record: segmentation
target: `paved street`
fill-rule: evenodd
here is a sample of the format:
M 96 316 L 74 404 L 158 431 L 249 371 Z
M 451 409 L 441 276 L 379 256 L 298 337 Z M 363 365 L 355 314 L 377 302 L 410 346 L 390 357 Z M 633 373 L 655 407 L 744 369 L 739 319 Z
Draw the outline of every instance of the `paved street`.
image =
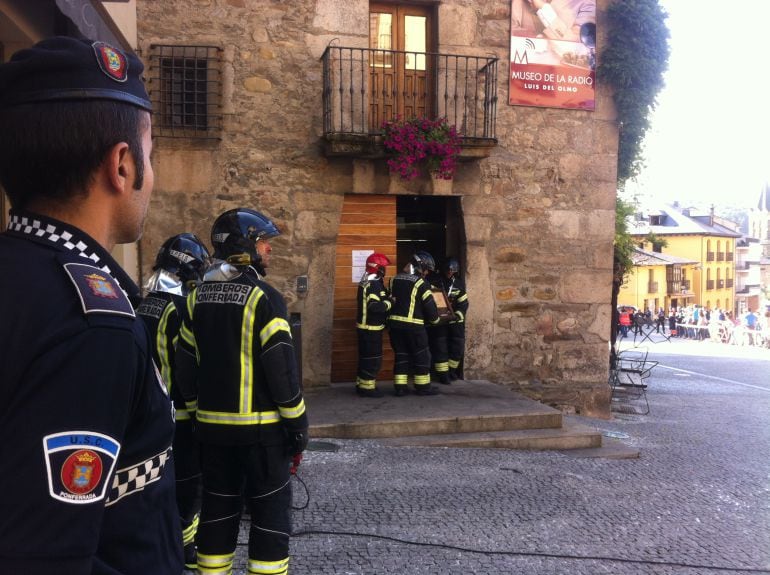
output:
M 330 440 L 316 446 L 339 449 L 307 452 L 300 473 L 311 495 L 307 508 L 294 513 L 296 537 L 292 541 L 291 573 L 296 574 L 661 574 L 770 573 L 770 350 L 746 349 L 717 344 L 676 340 L 650 345 L 650 358 L 662 362 L 653 372 L 648 395 L 652 412 L 647 416 L 618 414 L 611 421 L 580 419 L 641 450 L 640 459 L 620 460 L 578 458 L 560 453 L 473 449 L 381 447 L 375 440 Z M 295 482 L 295 505 L 301 506 L 307 498 L 301 486 Z M 238 573 L 243 573 L 245 546 L 239 546 Z

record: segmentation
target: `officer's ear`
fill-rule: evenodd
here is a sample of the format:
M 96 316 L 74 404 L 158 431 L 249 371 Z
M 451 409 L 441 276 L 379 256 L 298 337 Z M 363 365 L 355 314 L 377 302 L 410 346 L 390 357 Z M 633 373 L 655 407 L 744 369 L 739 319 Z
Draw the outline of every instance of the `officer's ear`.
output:
M 136 171 L 136 167 L 134 159 L 126 142 L 119 142 L 109 149 L 101 166 L 106 180 L 112 190 L 117 193 L 129 192 L 133 190 L 134 175 Z

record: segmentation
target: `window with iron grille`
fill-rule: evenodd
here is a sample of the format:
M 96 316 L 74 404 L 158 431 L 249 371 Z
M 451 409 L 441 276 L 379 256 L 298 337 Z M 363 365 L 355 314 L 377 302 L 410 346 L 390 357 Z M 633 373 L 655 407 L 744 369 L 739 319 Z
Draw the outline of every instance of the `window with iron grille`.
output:
M 185 46 L 151 45 L 151 72 L 149 86 L 150 96 L 153 104 L 154 134 L 158 136 L 188 138 L 220 138 L 222 118 L 221 109 L 221 59 L 222 49 L 214 46 Z

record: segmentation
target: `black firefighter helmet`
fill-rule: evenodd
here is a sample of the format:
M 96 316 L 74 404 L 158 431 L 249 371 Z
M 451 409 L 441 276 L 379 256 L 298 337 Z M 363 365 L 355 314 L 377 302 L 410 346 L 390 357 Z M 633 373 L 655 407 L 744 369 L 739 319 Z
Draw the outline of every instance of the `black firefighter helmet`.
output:
M 435 272 L 436 270 L 435 260 L 431 254 L 425 251 L 416 251 L 413 256 L 411 263 L 414 268 L 420 271 L 424 271 Z
M 215 257 L 229 262 L 236 265 L 254 265 L 260 273 L 264 275 L 265 271 L 261 263 L 261 257 L 255 248 L 257 240 L 272 238 L 281 233 L 269 218 L 254 210 L 246 208 L 237 208 L 226 211 L 217 218 L 212 227 L 211 238 Z
M 153 268 L 156 271 L 160 269 L 177 276 L 183 283 L 200 282 L 209 263 L 210 257 L 208 250 L 198 237 L 191 233 L 183 233 L 168 238 L 159 249 Z

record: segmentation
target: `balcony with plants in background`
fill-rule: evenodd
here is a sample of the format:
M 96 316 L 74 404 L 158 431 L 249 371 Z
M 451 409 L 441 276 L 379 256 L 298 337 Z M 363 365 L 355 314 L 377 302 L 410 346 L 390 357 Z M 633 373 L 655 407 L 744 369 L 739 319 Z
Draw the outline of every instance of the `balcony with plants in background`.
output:
M 327 156 L 348 156 L 362 158 L 382 158 L 388 155 L 384 142 L 384 128 L 387 123 L 417 119 L 442 122 L 453 127 L 460 140 L 459 160 L 488 157 L 497 142 L 495 127 L 497 107 L 497 58 L 362 48 L 328 46 L 323 55 L 323 82 L 324 148 Z

